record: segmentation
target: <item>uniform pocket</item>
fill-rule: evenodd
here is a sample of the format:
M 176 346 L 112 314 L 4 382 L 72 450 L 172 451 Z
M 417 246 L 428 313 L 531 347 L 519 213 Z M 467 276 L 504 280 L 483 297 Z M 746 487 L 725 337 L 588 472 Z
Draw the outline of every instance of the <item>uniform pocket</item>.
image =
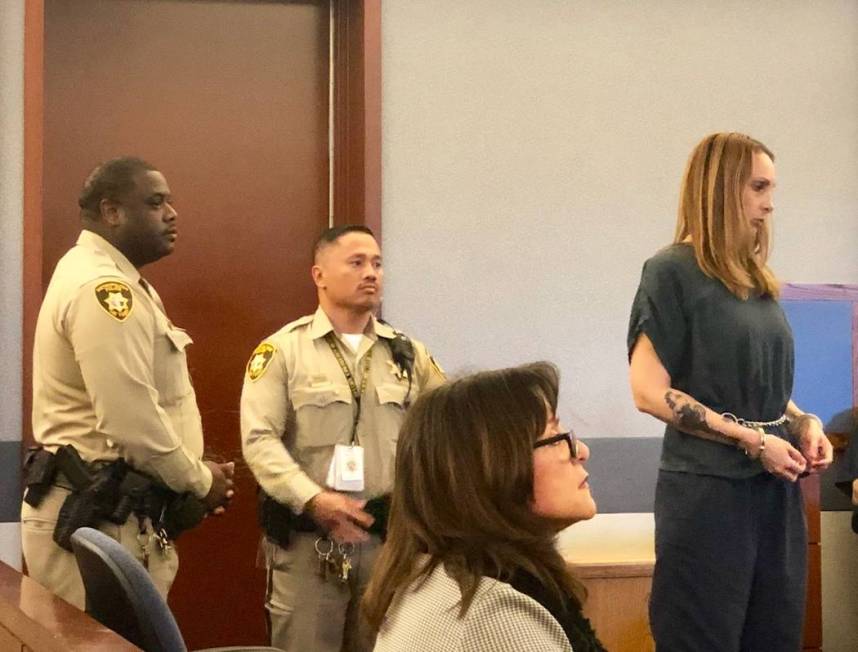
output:
M 323 408 L 333 403 L 339 402 L 351 404 L 352 400 L 351 392 L 348 387 L 331 384 L 310 387 L 300 388 L 294 388 L 291 392 L 291 397 L 294 408 L 297 411 L 305 407 L 311 406 L 319 408 Z
M 353 415 L 352 394 L 346 385 L 339 386 L 332 383 L 310 387 L 293 388 L 289 394 L 297 422 L 296 443 L 299 449 L 333 445 L 340 442 L 348 442 Z
M 193 342 L 192 338 L 188 335 L 186 331 L 182 329 L 173 327 L 173 328 L 167 331 L 166 335 L 172 344 L 175 350 L 184 353 L 187 346 Z
M 66 498 L 71 492 L 67 489 L 53 485 L 48 491 L 38 507 L 34 507 L 22 501 L 21 516 L 22 528 L 33 533 L 45 533 L 52 534 L 57 522 L 59 512 Z
M 391 383 L 380 384 L 376 388 L 376 392 L 378 399 L 380 405 L 389 405 L 402 408 L 404 405 L 408 390 L 408 385 Z
M 159 394 L 161 405 L 170 405 L 179 401 L 191 391 L 191 387 L 185 348 L 194 341 L 185 331 L 176 327 L 168 326 L 164 332 L 156 338 L 154 357 L 155 376 L 156 388 Z
M 384 383 L 377 386 L 375 391 L 379 402 L 379 423 L 384 425 L 381 429 L 385 439 L 391 443 L 391 455 L 395 456 L 395 447 L 398 440 L 401 423 L 404 417 L 405 403 L 408 393 L 408 384 Z M 389 462 L 393 463 L 393 456 Z M 414 398 L 413 393 L 410 398 Z

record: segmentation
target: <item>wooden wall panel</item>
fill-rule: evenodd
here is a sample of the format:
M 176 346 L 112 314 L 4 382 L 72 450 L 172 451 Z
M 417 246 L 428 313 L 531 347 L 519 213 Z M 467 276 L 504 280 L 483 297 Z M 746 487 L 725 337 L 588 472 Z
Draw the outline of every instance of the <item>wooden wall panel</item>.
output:
M 241 461 L 238 409 L 244 366 L 255 344 L 284 324 L 316 308 L 315 289 L 310 278 L 311 245 L 328 222 L 328 59 L 329 11 L 327 3 L 106 0 L 45 1 L 44 219 L 42 280 L 46 283 L 58 258 L 71 246 L 79 230 L 76 201 L 81 183 L 96 162 L 120 154 L 136 154 L 151 161 L 163 171 L 177 200 L 179 238 L 175 254 L 141 270 L 162 295 L 170 318 L 194 337 L 188 356 L 204 424 L 208 456 L 237 461 L 237 496 L 226 516 L 211 519 L 179 540 L 181 567 L 169 600 L 191 648 L 264 641 L 264 573 L 255 564 L 259 534 L 255 513 L 255 482 Z
M 26 0 L 25 105 L 24 422 L 29 433 L 31 384 L 32 336 L 44 285 L 58 257 L 70 246 L 78 229 L 75 201 L 82 178 L 97 161 L 124 152 L 151 158 L 165 173 L 178 199 L 180 238 L 177 254 L 143 271 L 159 289 L 174 320 L 190 330 L 196 341 L 189 356 L 207 433 L 209 452 L 226 459 L 238 456 L 237 397 L 244 363 L 254 342 L 289 320 L 312 309 L 316 302 L 308 275 L 310 242 L 327 223 L 327 148 L 328 2 L 125 0 Z M 262 573 L 253 565 L 257 533 L 250 473 L 239 467 L 239 495 L 228 516 L 182 538 L 182 567 L 170 601 L 192 647 L 262 639 Z M 333 0 L 338 23 L 345 25 L 335 47 L 338 85 L 349 89 L 335 95 L 337 144 L 347 149 L 335 171 L 335 202 L 347 207 L 338 214 L 338 222 L 366 223 L 380 233 L 380 1 Z M 305 74 L 301 93 L 286 81 L 294 74 Z M 284 48 L 303 48 L 302 53 L 271 49 L 272 40 Z M 297 108 L 305 115 L 297 121 L 289 112 Z M 271 14 L 293 12 L 285 22 Z M 219 80 L 210 74 L 215 68 L 224 74 Z M 220 598 L 228 585 L 230 600 Z M 45 4 L 51 16 L 45 26 Z M 46 113 L 44 92 L 50 95 Z

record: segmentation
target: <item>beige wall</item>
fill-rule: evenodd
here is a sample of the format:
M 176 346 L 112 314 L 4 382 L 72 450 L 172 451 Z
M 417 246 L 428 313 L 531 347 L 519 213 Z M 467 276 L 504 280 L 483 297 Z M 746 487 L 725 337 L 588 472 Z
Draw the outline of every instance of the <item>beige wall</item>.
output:
M 741 130 L 764 140 L 777 154 L 779 182 L 773 267 L 790 281 L 858 283 L 858 40 L 858 4 L 853 0 L 728 2 L 577 0 L 428 0 L 383 3 L 383 208 L 387 271 L 386 314 L 396 323 L 421 335 L 449 368 L 493 366 L 546 356 L 558 362 L 566 375 L 565 406 L 584 435 L 658 435 L 659 425 L 635 411 L 625 388 L 625 338 L 629 308 L 644 260 L 672 237 L 679 181 L 688 152 L 703 135 L 716 130 Z
M 788 281 L 858 283 L 858 3 L 854 0 L 658 1 L 582 0 L 426 0 L 382 3 L 383 71 L 383 206 L 387 317 L 396 325 L 423 338 L 448 370 L 499 366 L 539 358 L 555 360 L 564 373 L 563 415 L 584 436 L 659 435 L 661 426 L 636 412 L 627 391 L 625 340 L 629 308 L 643 261 L 672 236 L 680 174 L 692 146 L 707 133 L 720 130 L 744 131 L 766 142 L 777 154 L 775 272 Z M 835 591 L 834 580 L 858 567 L 858 543 L 843 527 L 841 515 L 826 515 L 822 525 L 826 651 L 855 649 L 858 591 Z

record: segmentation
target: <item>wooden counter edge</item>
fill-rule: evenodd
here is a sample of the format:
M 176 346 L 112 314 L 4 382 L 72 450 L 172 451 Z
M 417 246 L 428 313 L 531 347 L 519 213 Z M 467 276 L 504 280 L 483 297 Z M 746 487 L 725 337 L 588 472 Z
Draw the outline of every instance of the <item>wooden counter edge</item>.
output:
M 598 578 L 623 578 L 652 577 L 654 565 L 653 561 L 598 562 L 588 562 L 571 558 L 566 558 L 567 563 L 576 577 L 583 579 Z
M 99 623 L 91 617 L 50 592 L 31 578 L 20 573 L 5 563 L 0 562 L 0 625 L 32 652 L 140 652 L 139 648 Z

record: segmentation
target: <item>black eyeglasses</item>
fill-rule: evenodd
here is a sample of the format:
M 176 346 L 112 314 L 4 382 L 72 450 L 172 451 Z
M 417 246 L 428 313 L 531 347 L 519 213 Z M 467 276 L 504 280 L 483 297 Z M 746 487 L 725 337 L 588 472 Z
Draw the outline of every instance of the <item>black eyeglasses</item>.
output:
M 579 449 L 579 443 L 577 437 L 571 431 L 569 432 L 562 433 L 543 439 L 537 440 L 533 446 L 534 450 L 542 447 L 555 445 L 561 441 L 565 441 L 569 448 L 571 459 L 576 460 L 578 459 Z

